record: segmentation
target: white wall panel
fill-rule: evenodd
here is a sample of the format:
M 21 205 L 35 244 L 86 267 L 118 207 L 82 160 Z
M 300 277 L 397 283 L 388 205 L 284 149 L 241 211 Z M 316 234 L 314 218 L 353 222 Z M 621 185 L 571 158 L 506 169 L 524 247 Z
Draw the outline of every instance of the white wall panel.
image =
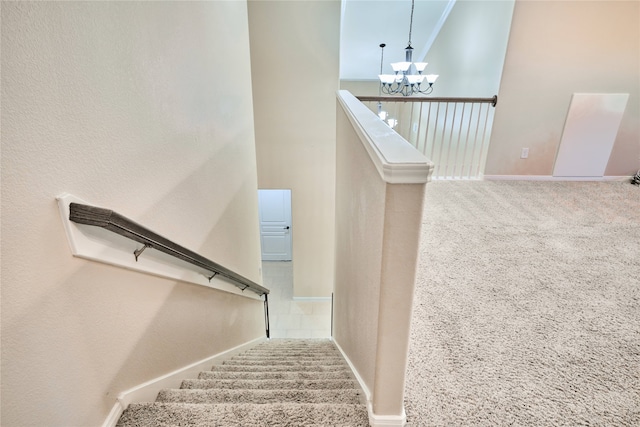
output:
M 604 175 L 629 96 L 629 94 L 601 94 L 575 93 L 572 97 L 554 168 L 553 176 L 560 177 L 600 177 Z

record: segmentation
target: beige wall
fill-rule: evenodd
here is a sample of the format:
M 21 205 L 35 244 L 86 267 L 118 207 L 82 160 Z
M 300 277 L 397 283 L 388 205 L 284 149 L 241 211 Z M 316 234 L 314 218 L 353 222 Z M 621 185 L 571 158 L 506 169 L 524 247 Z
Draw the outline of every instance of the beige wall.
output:
M 338 88 L 340 1 L 267 1 L 249 1 L 249 16 L 258 174 L 259 188 L 287 188 L 292 190 L 292 216 L 294 295 L 298 297 L 330 297 L 333 287 L 333 268 L 335 181 L 335 92 Z
M 431 74 L 438 74 L 439 78 L 436 82 L 432 96 L 457 97 L 491 97 L 498 93 L 509 33 L 514 5 L 514 0 L 457 0 L 445 23 L 424 60 L 428 63 L 427 71 Z
M 334 307 L 334 339 L 343 350 L 367 388 L 366 392 L 374 417 L 389 416 L 398 421 L 404 416 L 403 399 L 411 313 L 425 185 L 432 170 L 432 164 L 416 150 L 390 129 L 349 93 L 340 92 L 337 116 L 336 263 Z
M 380 177 L 345 113 L 339 109 L 337 117 L 338 136 L 337 171 L 339 185 L 336 190 L 336 231 L 338 235 L 336 249 L 336 285 L 334 299 L 334 338 L 348 355 L 362 378 L 371 390 L 374 386 L 380 292 L 381 271 L 386 184 Z
M 340 80 L 340 90 L 347 90 L 356 96 L 386 96 L 383 94 L 379 93 L 379 81 L 368 81 L 346 80 Z
M 240 2 L 2 2 L 2 426 L 100 426 L 113 406 L 119 392 L 265 334 L 261 302 L 198 286 L 176 282 L 72 257 L 55 201 L 56 195 L 66 191 L 97 205 L 110 208 L 260 283 L 257 188 L 246 3 Z
M 636 1 L 525 1 L 517 0 L 515 9 L 486 168 L 487 175 L 551 175 L 565 120 L 573 93 L 630 93 L 629 102 L 605 174 L 609 176 L 633 175 L 640 167 L 640 3 Z M 522 147 L 529 148 L 529 158 L 525 160 L 519 158 Z

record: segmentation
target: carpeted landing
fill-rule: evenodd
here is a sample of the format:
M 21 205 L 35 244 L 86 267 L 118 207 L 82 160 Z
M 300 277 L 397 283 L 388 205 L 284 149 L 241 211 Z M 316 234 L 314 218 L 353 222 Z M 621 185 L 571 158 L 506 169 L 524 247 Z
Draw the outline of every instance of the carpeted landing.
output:
M 117 425 L 121 427 L 144 426 L 266 426 L 273 427 L 296 426 L 369 426 L 367 412 L 361 390 L 344 359 L 330 340 L 292 340 L 278 339 L 265 342 L 206 371 L 199 374 L 198 379 L 188 379 L 183 381 L 180 389 L 161 390 L 155 402 L 131 404 L 122 415 Z

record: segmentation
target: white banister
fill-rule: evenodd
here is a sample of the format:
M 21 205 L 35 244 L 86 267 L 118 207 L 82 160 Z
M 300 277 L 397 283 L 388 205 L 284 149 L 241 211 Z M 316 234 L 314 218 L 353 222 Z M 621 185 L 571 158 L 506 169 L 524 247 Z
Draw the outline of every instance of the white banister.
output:
M 489 98 L 394 97 L 358 96 L 359 100 L 365 103 L 370 110 L 381 113 L 385 120 L 380 122 L 385 123 L 435 163 L 433 179 L 478 179 L 483 177 L 495 109 L 498 100 L 496 96 Z

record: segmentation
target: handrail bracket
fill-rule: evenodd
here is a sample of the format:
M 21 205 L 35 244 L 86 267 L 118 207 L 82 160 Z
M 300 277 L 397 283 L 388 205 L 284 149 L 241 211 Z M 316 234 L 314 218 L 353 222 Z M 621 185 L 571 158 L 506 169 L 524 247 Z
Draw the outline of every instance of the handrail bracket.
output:
M 138 260 L 139 256 L 143 253 L 145 249 L 150 248 L 152 248 L 152 245 L 148 244 L 144 244 L 144 245 L 142 248 L 134 250 L 133 254 L 134 254 L 136 262 L 138 262 Z

